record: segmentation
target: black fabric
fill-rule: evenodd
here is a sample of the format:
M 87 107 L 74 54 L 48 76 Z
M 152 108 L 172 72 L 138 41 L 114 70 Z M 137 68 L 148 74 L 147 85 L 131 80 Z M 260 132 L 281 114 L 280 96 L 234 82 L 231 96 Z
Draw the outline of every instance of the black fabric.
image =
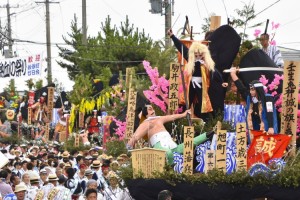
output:
M 36 103 L 43 94 L 45 92 L 47 95 L 45 99 L 45 102 L 47 102 L 48 94 L 48 87 L 54 87 L 55 89 L 55 84 L 53 83 L 51 84 L 46 86 L 41 88 L 41 89 L 36 90 L 35 93 L 35 101 Z
M 138 115 L 143 107 L 145 107 L 145 105 L 149 105 L 150 103 L 148 99 L 147 99 L 142 95 L 138 92 L 137 94 L 136 105 L 136 109 L 134 125 L 134 131 L 136 130 L 139 125 L 139 122 L 140 120 Z M 126 105 L 122 110 L 116 117 L 117 120 L 124 122 L 126 121 L 127 107 Z M 115 129 L 117 129 L 118 128 L 115 121 L 112 121 L 109 126 L 110 134 L 112 137 L 113 135 L 114 132 L 115 134 Z
M 99 82 L 93 83 L 93 87 L 94 91 L 93 96 L 98 97 L 100 93 L 104 88 L 103 83 L 101 81 L 97 81 Z
M 224 69 L 228 69 L 232 66 L 232 62 L 233 62 L 238 52 L 240 47 L 241 39 L 237 32 L 229 25 L 223 25 L 214 31 L 208 36 L 207 40 L 211 41 L 209 44 L 209 48 L 211 56 L 215 63 L 215 71 L 212 76 L 211 81 L 210 87 L 208 92 L 211 100 L 212 106 L 214 110 L 214 115 L 220 112 L 224 111 L 224 101 L 226 93 L 226 88 L 222 87 L 222 83 L 228 81 L 229 74 L 224 74 L 223 71 Z
M 128 188 L 131 195 L 134 199 L 151 200 L 157 199 L 158 193 L 163 190 L 167 190 L 171 191 L 173 195 L 171 200 L 183 200 L 189 198 L 195 200 L 220 200 L 218 199 L 227 200 L 238 200 L 242 199 L 245 200 L 249 200 L 257 198 L 270 198 L 274 200 L 289 200 L 300 199 L 300 188 L 287 188 L 275 186 L 272 185 L 267 187 L 258 185 L 253 187 L 248 187 L 241 185 L 227 184 L 221 183 L 214 186 L 210 186 L 206 183 L 191 184 L 186 182 L 177 183 L 170 185 L 166 181 L 159 179 L 133 179 L 126 182 Z
M 217 68 L 221 73 L 225 69 L 229 69 L 231 66 L 239 50 L 241 41 L 241 37 L 238 34 L 231 26 L 227 25 L 223 25 L 218 28 L 214 31 L 208 36 L 207 40 L 211 41 L 209 44 L 209 48 L 211 55 L 211 56 L 215 63 L 215 68 Z M 223 75 L 223 78 L 226 83 L 228 77 Z
M 60 95 L 57 99 L 54 105 L 54 108 L 61 108 L 62 106 L 62 102 L 64 104 L 65 101 L 68 101 L 67 94 L 65 91 L 62 91 L 60 94 Z M 70 102 L 69 103 L 70 105 Z
M 271 59 L 263 50 L 259 49 L 251 49 L 250 51 L 246 53 L 246 54 L 241 60 L 239 68 L 252 67 L 273 67 L 278 68 L 274 62 Z M 241 80 L 242 80 L 243 84 L 247 87 L 251 81 L 255 80 L 259 80 L 261 77 L 261 75 L 265 75 L 265 77 L 270 81 L 267 83 L 271 83 L 274 79 L 274 74 L 283 75 L 283 72 L 275 71 L 263 71 L 257 70 L 259 71 L 241 72 L 238 75 Z M 281 83 L 277 92 L 280 93 L 282 92 L 282 80 Z
M 114 74 L 111 78 L 109 82 L 109 86 L 113 86 L 118 84 L 119 82 L 119 75 L 118 74 Z

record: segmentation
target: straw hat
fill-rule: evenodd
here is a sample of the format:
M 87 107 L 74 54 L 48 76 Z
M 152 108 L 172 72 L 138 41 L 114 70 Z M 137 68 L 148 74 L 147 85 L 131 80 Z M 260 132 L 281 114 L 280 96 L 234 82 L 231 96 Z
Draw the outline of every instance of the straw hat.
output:
M 26 185 L 23 183 L 19 183 L 21 184 L 16 185 L 14 192 L 17 193 L 17 192 L 26 191 L 27 189 Z
M 58 179 L 57 175 L 53 173 L 54 174 L 49 174 L 48 179 L 49 182 L 54 181 L 58 181 Z
M 118 179 L 118 177 L 116 173 L 112 171 L 111 170 L 108 174 L 108 179 L 114 179 L 112 178 Z
M 115 160 L 114 161 L 110 163 L 110 167 L 115 166 L 120 166 L 119 162 Z
M 102 165 L 100 161 L 98 160 L 94 160 L 91 166 L 91 167 L 96 168 L 98 168 Z
M 30 182 L 31 184 L 38 183 L 39 183 L 40 179 L 40 177 L 35 173 L 30 173 Z
M 85 176 L 88 176 L 93 174 L 93 171 L 91 169 L 87 169 L 85 172 Z
M 47 174 L 47 170 L 44 168 L 40 170 L 40 174 Z
M 68 151 L 64 151 L 62 155 L 63 158 L 69 158 L 70 155 Z

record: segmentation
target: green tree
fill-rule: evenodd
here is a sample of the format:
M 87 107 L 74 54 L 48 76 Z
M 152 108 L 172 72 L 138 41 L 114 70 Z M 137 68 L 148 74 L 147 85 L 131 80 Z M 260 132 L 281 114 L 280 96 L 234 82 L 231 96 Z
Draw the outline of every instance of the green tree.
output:
M 233 19 L 234 27 L 235 28 L 242 28 L 243 31 L 238 34 L 242 37 L 242 42 L 243 42 L 247 39 L 249 35 L 245 32 L 250 28 L 254 28 L 259 26 L 262 25 L 262 22 L 255 24 L 250 25 L 250 22 L 256 18 L 256 16 L 254 8 L 255 4 L 250 1 L 247 5 L 244 1 L 243 3 L 244 5 L 242 9 L 236 9 L 235 11 L 237 14 L 239 18 L 237 18 Z
M 62 61 L 58 61 L 58 64 L 62 67 L 67 69 L 70 79 L 74 80 L 77 74 L 92 74 L 93 78 L 101 74 L 101 68 L 109 67 L 113 73 L 118 73 L 119 69 L 124 73 L 127 66 L 138 66 L 141 61 L 145 59 L 146 53 L 152 46 L 152 39 L 144 33 L 143 29 L 141 33 L 137 27 L 136 30 L 132 24 L 131 26 L 127 16 L 125 22 L 122 22 L 119 28 L 111 25 L 111 19 L 108 15 L 104 23 L 101 23 L 101 29 L 96 37 L 91 37 L 87 38 L 87 45 L 82 44 L 82 38 L 81 29 L 78 27 L 76 15 L 72 21 L 71 28 L 72 33 L 67 35 L 71 38 L 69 39 L 63 37 L 66 44 L 70 45 L 72 49 L 58 46 L 60 51 L 59 55 L 69 63 Z

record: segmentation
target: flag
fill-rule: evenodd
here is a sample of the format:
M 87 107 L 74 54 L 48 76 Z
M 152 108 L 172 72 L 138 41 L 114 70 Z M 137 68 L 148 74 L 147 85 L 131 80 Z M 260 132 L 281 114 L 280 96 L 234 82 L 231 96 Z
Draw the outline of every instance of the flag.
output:
M 268 135 L 266 134 L 262 131 L 251 131 L 252 135 L 253 134 L 254 138 L 248 150 L 248 159 L 247 161 L 248 169 L 254 164 L 258 162 L 262 163 L 267 164 L 270 159 L 278 158 L 282 157 L 291 139 L 290 135 L 279 134 L 275 135 Z

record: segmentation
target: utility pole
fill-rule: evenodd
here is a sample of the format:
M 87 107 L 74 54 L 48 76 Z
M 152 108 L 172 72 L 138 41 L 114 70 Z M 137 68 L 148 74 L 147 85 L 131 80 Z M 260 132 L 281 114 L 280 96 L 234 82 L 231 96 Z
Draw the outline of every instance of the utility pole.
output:
M 172 8 L 173 6 L 170 1 L 171 0 L 164 0 L 165 8 L 165 45 L 167 50 L 172 44 L 171 45 L 171 40 L 168 35 L 167 33 L 168 29 L 170 29 L 172 26 Z M 173 5 L 174 4 L 174 1 L 172 0 Z
M 45 3 L 46 5 L 46 34 L 47 52 L 47 59 L 46 57 L 47 65 L 47 80 L 49 86 L 52 82 L 52 73 L 51 58 L 52 60 L 51 53 L 51 45 L 50 28 L 50 12 L 49 3 L 60 3 L 58 2 L 49 2 L 49 0 L 45 0 L 45 2 L 35 2 L 38 3 Z
M 167 32 L 172 26 L 172 15 L 174 15 L 174 10 L 173 12 L 174 4 L 174 0 L 150 0 L 151 6 L 150 12 L 153 14 L 158 14 L 158 13 L 165 16 L 165 47 L 167 48 L 171 47 L 171 40 L 168 36 Z M 163 10 L 164 7 L 164 12 Z
M 10 6 L 9 1 L 10 0 L 7 0 L 7 4 L 5 6 L 1 6 L 1 8 L 6 8 L 7 10 L 7 37 L 6 37 L 8 41 L 8 55 L 7 53 L 5 57 L 8 58 L 12 58 L 13 56 L 13 51 L 12 47 L 13 43 L 12 37 L 11 22 L 11 16 L 12 14 L 10 12 L 10 8 L 18 8 L 19 6 L 17 5 L 13 7 Z
M 87 45 L 87 26 L 86 11 L 86 0 L 82 0 L 82 43 L 83 45 Z

